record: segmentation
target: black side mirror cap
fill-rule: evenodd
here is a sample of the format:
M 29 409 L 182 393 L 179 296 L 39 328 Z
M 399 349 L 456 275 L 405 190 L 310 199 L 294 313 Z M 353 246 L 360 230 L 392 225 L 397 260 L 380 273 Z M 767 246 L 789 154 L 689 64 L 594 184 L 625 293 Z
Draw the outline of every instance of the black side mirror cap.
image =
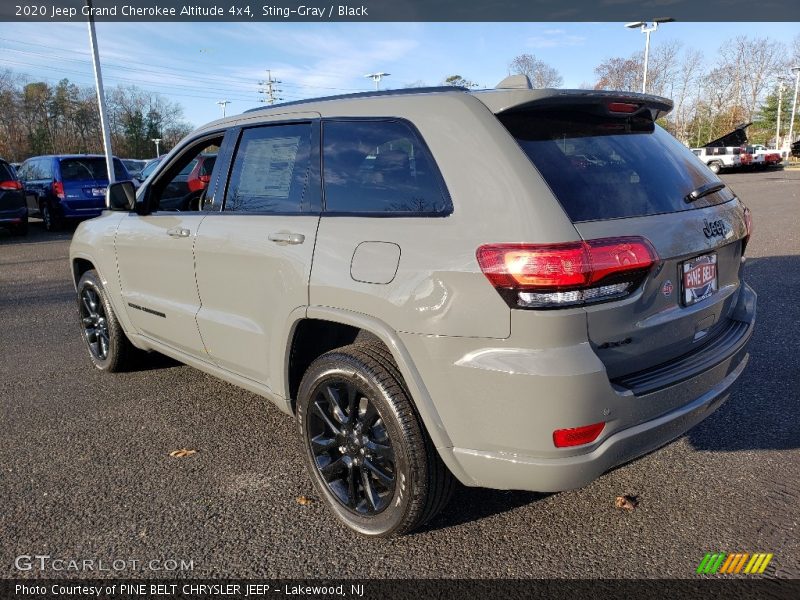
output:
M 133 183 L 127 180 L 113 183 L 108 186 L 106 193 L 107 205 L 110 210 L 115 211 L 124 211 L 129 212 L 133 210 L 135 206 L 135 202 L 136 192 Z

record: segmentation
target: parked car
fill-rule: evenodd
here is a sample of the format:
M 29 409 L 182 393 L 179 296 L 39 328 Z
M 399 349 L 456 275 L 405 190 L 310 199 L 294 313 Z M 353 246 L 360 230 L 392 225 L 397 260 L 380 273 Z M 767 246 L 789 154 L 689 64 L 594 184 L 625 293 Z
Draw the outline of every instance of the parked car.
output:
M 217 154 L 201 154 L 197 159 L 187 179 L 187 185 L 190 192 L 200 192 L 206 189 L 210 180 L 210 176 L 217 158 Z
M 212 123 L 185 137 L 137 191 L 125 181 L 109 187 L 111 212 L 78 226 L 69 249 L 79 316 L 91 364 L 103 371 L 125 370 L 135 350 L 158 351 L 267 398 L 295 419 L 304 459 L 318 494 L 342 523 L 365 536 L 398 535 L 418 527 L 445 506 L 456 479 L 468 486 L 553 492 L 584 486 L 608 470 L 662 446 L 704 419 L 723 403 L 749 360 L 746 347 L 754 328 L 756 295 L 742 279 L 743 259 L 751 231 L 750 212 L 729 188 L 655 122 L 673 108 L 670 100 L 650 95 L 590 90 L 532 90 L 526 77 L 511 77 L 494 90 L 422 88 L 317 99 L 258 109 Z M 194 210 L 164 209 L 163 198 L 177 176 L 212 146 L 220 148 L 209 181 Z
M 724 169 L 737 169 L 745 165 L 751 163 L 749 157 L 744 159 L 741 151 L 741 147 L 710 147 L 694 148 L 690 150 L 715 174 L 719 174 Z
M 136 179 L 143 169 L 147 163 L 147 160 L 133 159 L 121 159 L 131 178 Z
M 12 165 L 0 158 L 0 227 L 7 227 L 13 235 L 26 235 L 28 231 L 28 215 L 23 188 Z
M 133 177 L 138 181 L 143 182 L 154 171 L 157 166 L 163 159 L 167 155 L 163 155 L 156 158 L 150 160 L 146 162 L 146 163 L 140 172 Z
M 105 196 L 108 180 L 105 157 L 101 155 L 51 155 L 30 158 L 24 162 L 19 171 L 19 177 L 24 186 L 29 215 L 42 218 L 46 229 L 52 231 L 60 229 L 66 220 L 78 220 L 99 216 L 105 208 Z M 114 157 L 115 177 L 119 181 L 131 179 L 122 161 Z
M 776 150 L 767 149 L 764 145 L 750 145 L 745 147 L 745 152 L 752 156 L 752 166 L 760 169 L 780 166 L 782 159 L 780 152 Z

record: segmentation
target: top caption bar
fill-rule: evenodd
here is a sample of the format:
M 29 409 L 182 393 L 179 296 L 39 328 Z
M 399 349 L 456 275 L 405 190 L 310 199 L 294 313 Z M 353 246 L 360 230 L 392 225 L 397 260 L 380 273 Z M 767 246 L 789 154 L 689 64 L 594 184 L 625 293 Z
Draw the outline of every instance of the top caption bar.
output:
M 197 0 L 193 2 L 174 0 L 94 0 L 92 11 L 97 22 L 283 22 L 500 22 L 523 21 L 638 21 L 667 16 L 680 21 L 766 21 L 800 21 L 800 3 L 796 0 L 762 0 L 756 3 L 749 0 L 581 0 L 443 0 L 349 0 L 290 2 L 255 0 Z M 3 0 L 0 9 L 0 21 L 33 22 L 84 22 L 89 15 L 85 0 L 33 0 L 26 2 L 18 0 Z

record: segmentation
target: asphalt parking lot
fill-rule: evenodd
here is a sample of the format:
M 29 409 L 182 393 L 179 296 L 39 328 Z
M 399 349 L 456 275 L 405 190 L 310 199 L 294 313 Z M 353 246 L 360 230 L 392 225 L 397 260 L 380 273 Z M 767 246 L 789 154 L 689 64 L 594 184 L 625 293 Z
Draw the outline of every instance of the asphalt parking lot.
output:
M 0 237 L 0 577 L 60 576 L 61 572 L 18 571 L 13 563 L 18 555 L 48 555 L 69 560 L 140 561 L 191 561 L 193 568 L 176 575 L 286 578 L 551 577 L 691 577 L 706 552 L 772 552 L 775 556 L 767 573 L 783 577 L 800 576 L 800 170 L 722 175 L 753 211 L 755 232 L 748 250 L 746 278 L 759 294 L 759 323 L 750 348 L 752 361 L 729 401 L 695 430 L 661 450 L 611 472 L 585 488 L 553 495 L 460 488 L 449 507 L 422 532 L 395 540 L 366 540 L 346 532 L 317 500 L 303 466 L 292 421 L 261 398 L 166 359 L 153 358 L 136 371 L 112 376 L 94 370 L 80 336 L 67 260 L 70 232 L 47 234 L 37 220 L 27 238 Z M 614 498 L 622 493 L 639 497 L 634 511 L 615 510 Z M 176 576 L 175 571 L 124 569 L 117 576 Z M 198 450 L 191 458 L 170 458 L 169 452 L 183 447 Z M 298 496 L 311 496 L 311 504 L 297 503 Z

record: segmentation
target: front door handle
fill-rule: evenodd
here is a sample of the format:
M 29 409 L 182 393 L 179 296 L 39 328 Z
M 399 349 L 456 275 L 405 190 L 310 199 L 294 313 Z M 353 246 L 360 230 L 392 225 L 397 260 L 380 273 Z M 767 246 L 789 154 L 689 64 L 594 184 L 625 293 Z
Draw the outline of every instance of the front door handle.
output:
M 305 241 L 305 236 L 299 233 L 283 232 L 277 232 L 269 234 L 268 239 L 280 245 L 285 245 L 289 244 L 296 245 L 301 244 Z
M 178 227 L 166 231 L 170 237 L 183 238 L 189 237 L 191 233 L 189 229 Z

